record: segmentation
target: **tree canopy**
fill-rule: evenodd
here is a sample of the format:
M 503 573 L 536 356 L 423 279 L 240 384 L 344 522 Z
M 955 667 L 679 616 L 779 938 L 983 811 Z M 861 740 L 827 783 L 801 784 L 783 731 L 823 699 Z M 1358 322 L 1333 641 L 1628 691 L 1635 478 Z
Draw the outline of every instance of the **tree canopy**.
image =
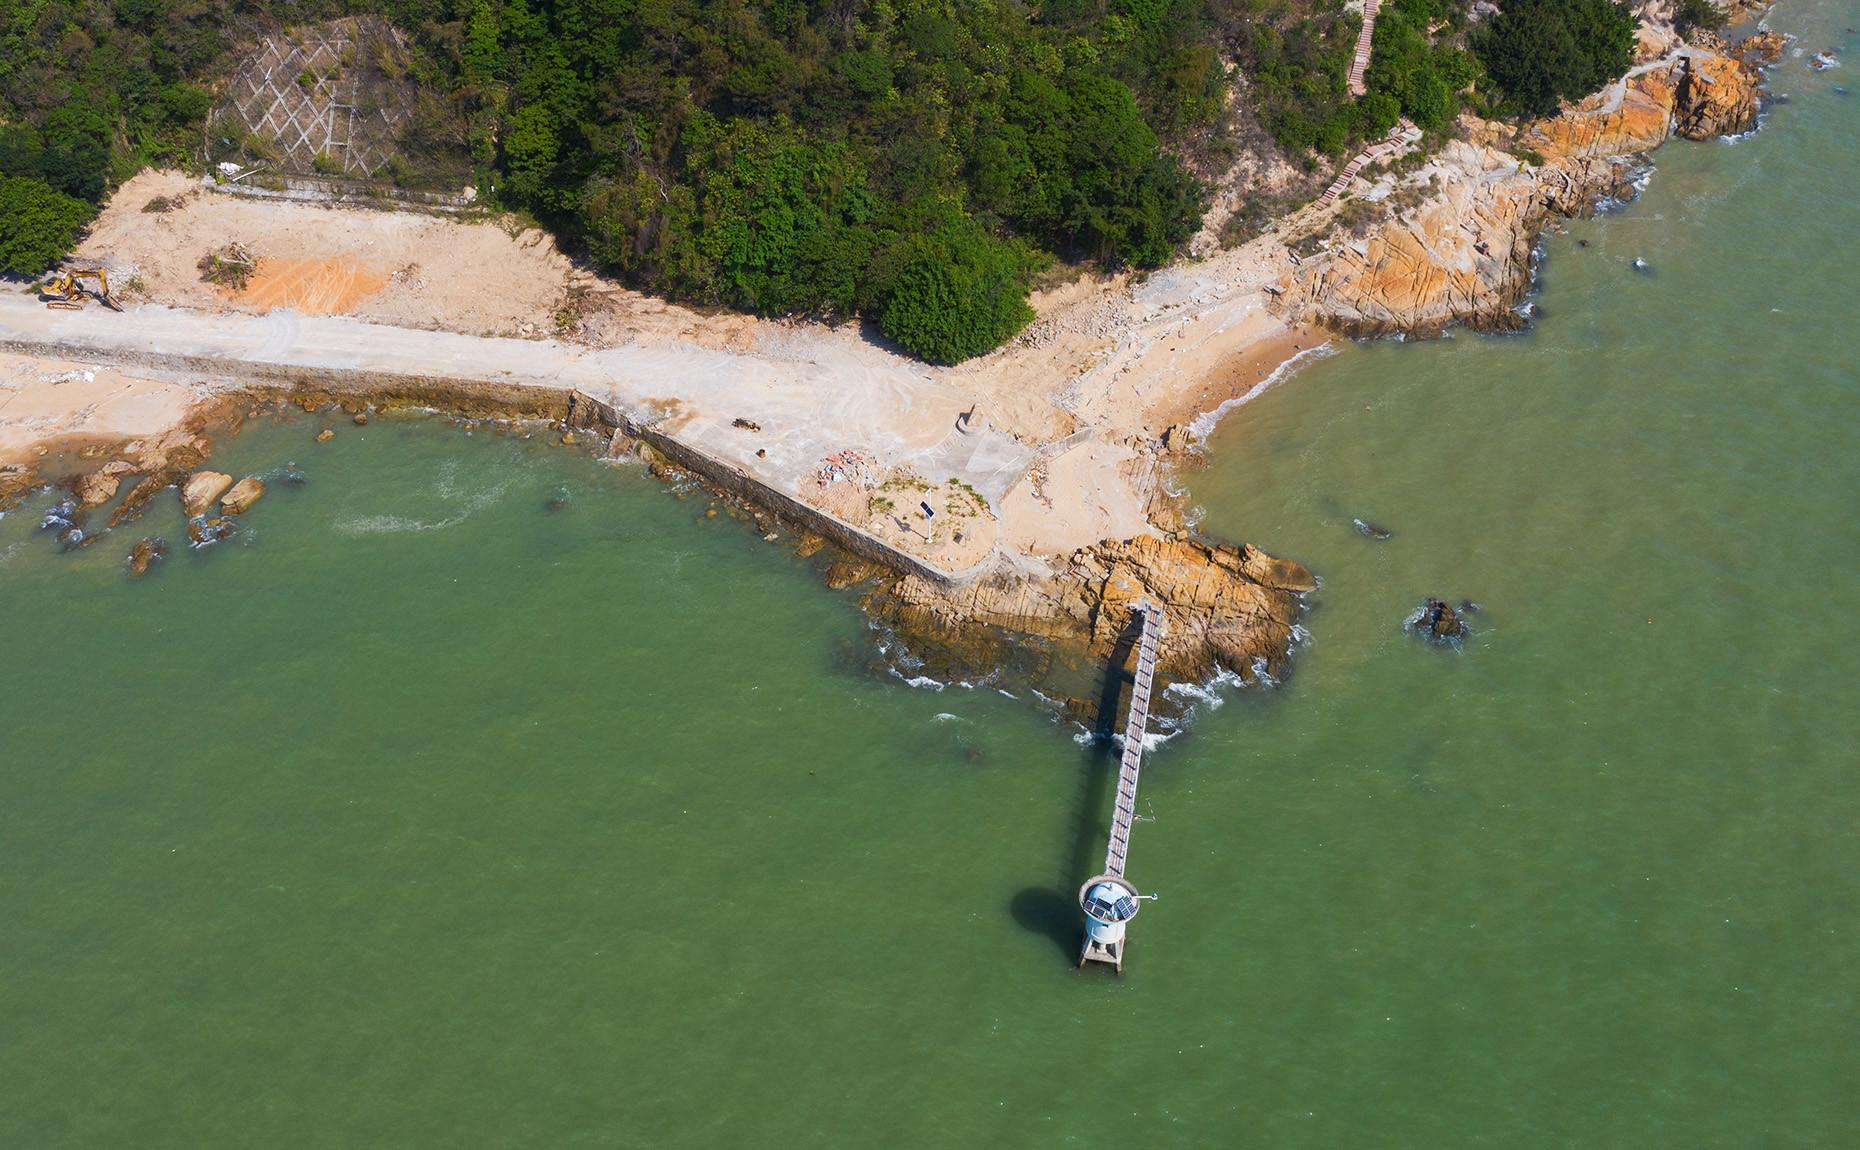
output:
M 1407 116 L 1428 129 L 1447 126 L 1482 66 L 1510 109 L 1533 114 L 1600 85 L 1625 67 L 1632 20 L 1611 0 L 1511 0 L 1465 53 L 1465 0 L 1394 0 L 1382 9 L 1364 99 L 1351 100 L 1345 82 L 1360 19 L 1335 0 L 382 0 L 16 0 L 0 18 L 0 174 L 44 190 L 14 190 L 61 223 L 145 163 L 199 162 L 203 122 L 236 48 L 279 26 L 368 13 L 388 18 L 410 38 L 406 71 L 420 87 L 412 132 L 472 167 L 487 201 L 528 212 L 626 283 L 677 298 L 770 314 L 865 315 L 912 354 L 946 362 L 987 351 L 1025 324 L 1031 277 L 1051 259 L 1143 268 L 1164 264 L 1199 224 L 1205 191 L 1194 173 L 1219 171 L 1232 153 L 1230 101 L 1240 91 L 1291 158 L 1313 168 Z
M 1498 14 L 1478 31 L 1472 41 L 1503 109 L 1530 116 L 1554 113 L 1562 99 L 1576 100 L 1592 93 L 1623 74 L 1632 61 L 1635 19 L 1627 5 L 1611 0 L 1507 0 Z
M 36 179 L 15 176 L 0 176 L 0 273 L 35 277 L 60 259 L 72 246 L 80 230 L 95 212 L 90 204 L 61 192 Z

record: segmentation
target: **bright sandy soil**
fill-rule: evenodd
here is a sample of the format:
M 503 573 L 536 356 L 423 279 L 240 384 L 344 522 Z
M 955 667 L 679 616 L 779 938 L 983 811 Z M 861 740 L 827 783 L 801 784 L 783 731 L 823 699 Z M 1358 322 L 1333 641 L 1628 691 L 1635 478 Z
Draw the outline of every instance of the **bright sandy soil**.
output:
M 156 433 L 176 425 L 207 392 L 192 384 L 150 378 L 153 373 L 136 373 L 105 365 L 0 353 L 0 464 L 29 463 L 55 449 L 93 443 L 116 443 Z
M 115 357 L 149 350 L 225 359 L 230 380 L 243 359 L 578 387 L 656 419 L 659 429 L 830 511 L 949 572 L 980 570 L 991 558 L 1013 562 L 1153 530 L 1145 514 L 1159 477 L 1158 441 L 1248 389 L 1322 335 L 1289 330 L 1268 309 L 1266 287 L 1292 267 L 1282 244 L 1270 237 L 1147 276 L 1084 277 L 1033 298 L 1037 321 L 1005 348 L 953 368 L 932 368 L 865 339 L 858 328 L 707 313 L 638 294 L 573 265 L 544 233 L 440 216 L 245 198 L 214 191 L 177 172 L 146 172 L 126 184 L 106 207 L 77 256 L 106 265 L 129 311 L 36 314 L 19 299 L 0 320 L 8 339 L 92 346 Z M 158 430 L 178 419 L 187 389 L 145 381 L 102 408 L 69 386 L 13 389 L 32 424 L 0 412 L 0 443 L 26 444 L 34 434 L 68 433 L 75 415 L 128 436 Z M 200 258 L 235 243 L 258 261 L 246 288 L 230 295 L 200 280 Z M 822 461 L 847 449 L 867 453 L 876 463 L 863 485 L 819 482 Z M 930 484 L 935 526 L 879 482 L 908 470 Z M 982 506 L 944 506 L 949 478 L 973 486 Z M 166 213 L 142 210 L 158 194 L 180 203 Z M 147 401 L 144 417 L 126 419 L 131 403 Z M 98 370 L 97 381 L 127 381 L 120 373 Z M 7 377 L 25 380 L 28 368 L 12 365 Z

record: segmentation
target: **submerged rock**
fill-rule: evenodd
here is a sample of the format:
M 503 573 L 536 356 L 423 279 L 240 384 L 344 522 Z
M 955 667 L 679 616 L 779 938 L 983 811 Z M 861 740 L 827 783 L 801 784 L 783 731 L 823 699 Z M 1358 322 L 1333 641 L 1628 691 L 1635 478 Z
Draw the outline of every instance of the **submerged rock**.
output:
M 334 429 L 325 428 L 316 434 L 315 441 L 318 443 L 324 443 L 334 438 L 335 434 Z
M 222 497 L 220 503 L 222 513 L 229 515 L 240 514 L 247 510 L 263 496 L 265 489 L 263 482 L 255 476 L 247 476 L 231 487 Z
M 1434 642 L 1445 645 L 1457 644 L 1466 633 L 1467 629 L 1458 612 L 1443 600 L 1429 597 L 1405 622 L 1406 628 Z
M 128 572 L 133 578 L 140 578 L 147 573 L 152 564 L 166 556 L 168 547 L 165 539 L 158 537 L 145 537 L 134 545 L 127 559 Z
M 1388 541 L 1392 536 L 1392 532 L 1388 529 L 1356 517 L 1352 522 L 1359 534 L 1376 541 Z
M 828 564 L 822 576 L 824 582 L 831 589 L 840 590 L 865 581 L 880 573 L 880 569 L 870 563 L 848 556 L 835 559 Z
M 222 517 L 205 518 L 197 517 L 188 521 L 187 530 L 190 545 L 197 549 L 204 548 L 230 537 L 237 533 L 237 526 L 233 520 Z
M 234 482 L 229 474 L 210 471 L 198 471 L 187 476 L 181 483 L 179 490 L 183 510 L 188 517 L 201 516 L 213 502 L 221 497 Z

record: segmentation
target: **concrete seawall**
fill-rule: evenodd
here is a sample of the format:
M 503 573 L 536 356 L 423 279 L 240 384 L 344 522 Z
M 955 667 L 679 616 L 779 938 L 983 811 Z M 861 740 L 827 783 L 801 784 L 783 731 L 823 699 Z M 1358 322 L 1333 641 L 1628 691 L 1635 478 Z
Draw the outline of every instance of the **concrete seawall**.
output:
M 525 381 L 497 381 L 452 375 L 427 375 L 283 363 L 101 346 L 88 342 L 0 338 L 0 350 L 21 355 L 94 362 L 202 377 L 211 393 L 203 399 L 249 395 L 256 399 L 285 401 L 311 392 L 381 406 L 424 407 L 474 417 L 496 416 L 537 419 L 622 434 L 647 444 L 671 462 L 727 492 L 817 534 L 858 557 L 901 574 L 913 574 L 943 585 L 957 585 L 980 574 L 980 568 L 957 574 L 940 569 L 831 514 L 810 505 L 733 464 L 688 443 L 620 407 L 571 386 Z

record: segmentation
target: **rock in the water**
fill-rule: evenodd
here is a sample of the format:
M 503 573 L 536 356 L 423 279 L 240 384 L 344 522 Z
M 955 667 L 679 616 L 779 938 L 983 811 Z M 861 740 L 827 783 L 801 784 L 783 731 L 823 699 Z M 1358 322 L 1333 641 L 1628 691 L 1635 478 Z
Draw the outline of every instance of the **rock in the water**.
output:
M 1294 625 L 1302 606 L 1300 594 L 1316 588 L 1309 570 L 1255 549 L 1143 535 L 1120 542 L 1107 541 L 1079 551 L 1045 577 L 1000 574 L 949 587 L 914 575 L 888 580 L 867 598 L 868 609 L 899 627 L 914 647 L 935 641 L 952 648 L 951 659 L 986 667 L 1003 661 L 1002 632 L 1014 633 L 1005 643 L 1017 647 L 1030 635 L 1097 660 L 1112 656 L 1127 635 L 1138 600 L 1147 599 L 1162 608 L 1169 624 L 1159 646 L 1159 673 L 1164 679 L 1202 681 L 1221 668 L 1254 682 L 1263 668 L 1274 679 L 1283 679 Z
M 69 498 L 61 498 L 57 504 L 47 510 L 40 524 L 40 529 L 61 533 L 77 525 L 83 517 L 80 512 L 78 502 Z
M 81 506 L 86 508 L 99 506 L 107 502 L 116 495 L 120 487 L 121 480 L 119 475 L 98 471 L 84 475 L 75 483 L 74 488 Z
M 134 545 L 128 559 L 128 569 L 131 576 L 139 578 L 145 575 L 153 563 L 165 557 L 168 545 L 162 537 L 145 537 Z
M 324 443 L 334 438 L 335 433 L 333 429 L 325 428 L 316 435 L 315 440 L 318 443 Z
M 234 485 L 221 497 L 221 513 L 228 515 L 240 514 L 247 510 L 263 496 L 265 489 L 263 482 L 255 476 L 247 476 Z
M 1737 59 L 1719 56 L 1687 57 L 1678 88 L 1675 110 L 1675 132 L 1686 139 L 1702 140 L 1744 132 L 1754 125 L 1757 115 L 1761 72 Z
M 1458 612 L 1444 601 L 1437 598 L 1428 598 L 1406 621 L 1406 626 L 1417 634 L 1434 642 L 1444 644 L 1457 643 L 1465 634 L 1467 629 Z
M 1386 541 L 1392 537 L 1392 532 L 1385 528 L 1358 518 L 1352 520 L 1355 529 L 1367 538 L 1378 541 Z
M 180 484 L 180 498 L 185 514 L 190 517 L 199 516 L 232 486 L 234 481 L 230 475 L 209 471 L 199 471 L 188 475 Z
M 237 528 L 233 520 L 222 517 L 207 518 L 197 517 L 188 522 L 187 529 L 190 545 L 196 548 L 204 548 L 236 534 Z
M 356 412 L 352 418 L 352 422 L 358 426 L 366 426 L 369 421 L 369 416 L 367 412 Z
M 879 569 L 868 563 L 852 557 L 837 558 L 829 563 L 822 577 L 828 587 L 835 590 L 840 590 L 866 580 L 879 573 Z

